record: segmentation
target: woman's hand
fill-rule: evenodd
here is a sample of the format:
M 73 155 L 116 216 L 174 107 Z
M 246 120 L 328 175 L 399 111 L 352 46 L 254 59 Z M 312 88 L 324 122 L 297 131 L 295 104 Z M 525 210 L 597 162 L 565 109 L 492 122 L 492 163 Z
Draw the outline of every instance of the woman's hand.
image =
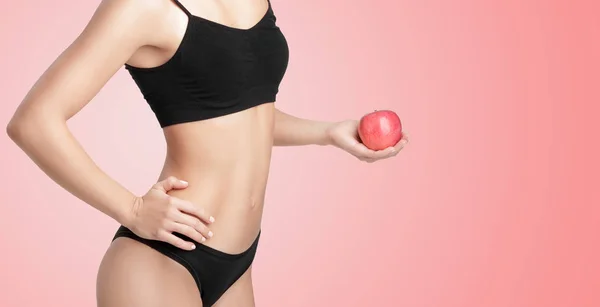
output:
M 190 202 L 168 195 L 167 192 L 174 189 L 182 189 L 187 187 L 187 182 L 178 179 L 174 177 L 170 177 L 155 184 L 144 196 L 137 199 L 132 209 L 132 217 L 125 227 L 129 228 L 133 232 L 142 238 L 162 241 L 168 243 L 185 250 L 192 250 L 196 247 L 193 242 L 188 242 L 174 235 L 173 231 L 182 234 L 198 242 L 203 242 L 208 238 L 212 237 L 212 233 L 206 225 L 214 222 L 214 218 L 202 209 L 195 206 Z
M 398 154 L 408 142 L 408 138 L 405 132 L 403 133 L 403 137 L 395 146 L 376 151 L 370 149 L 361 143 L 358 133 L 359 120 L 347 120 L 344 121 L 333 123 L 327 130 L 328 137 L 332 145 L 341 149 L 351 154 L 360 160 L 371 163 L 375 161 L 392 157 Z

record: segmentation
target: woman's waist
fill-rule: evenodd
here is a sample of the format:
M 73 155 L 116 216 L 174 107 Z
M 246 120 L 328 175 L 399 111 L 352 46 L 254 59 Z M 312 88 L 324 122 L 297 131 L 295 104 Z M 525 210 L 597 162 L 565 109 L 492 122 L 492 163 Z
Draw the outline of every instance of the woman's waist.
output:
M 187 186 L 183 189 L 172 190 L 167 193 L 170 195 L 191 202 L 208 210 L 209 208 L 218 211 L 233 209 L 252 210 L 262 205 L 265 196 L 268 174 L 268 169 L 254 170 L 251 171 L 238 168 L 239 169 L 217 172 L 205 169 L 192 172 L 190 170 L 182 171 L 171 170 L 162 172 L 159 181 L 171 176 L 187 182 Z M 216 215 L 220 212 L 212 212 Z
M 173 176 L 189 183 L 185 189 L 171 191 L 174 195 L 192 200 L 195 199 L 216 202 L 241 201 L 241 200 L 262 199 L 265 190 L 270 170 L 270 156 L 266 157 L 263 157 L 252 160 L 241 157 L 237 160 L 201 159 L 197 161 L 178 161 L 171 163 L 175 160 L 167 158 L 158 180 L 159 181 L 163 180 L 170 176 Z
M 225 252 L 236 253 L 247 247 L 252 241 L 260 229 L 267 181 L 268 171 L 247 173 L 241 170 L 234 172 L 207 172 L 201 171 L 193 172 L 172 170 L 168 172 L 163 172 L 162 177 L 174 176 L 178 179 L 188 181 L 188 186 L 184 189 L 168 191 L 168 194 L 191 203 L 194 207 L 201 208 L 216 220 L 208 226 L 214 235 L 203 244 Z

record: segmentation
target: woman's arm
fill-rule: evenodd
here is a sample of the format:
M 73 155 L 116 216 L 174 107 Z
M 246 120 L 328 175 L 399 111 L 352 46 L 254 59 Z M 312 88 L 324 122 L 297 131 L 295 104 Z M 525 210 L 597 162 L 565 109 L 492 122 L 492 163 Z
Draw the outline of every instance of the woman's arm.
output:
M 341 149 L 362 161 L 369 162 L 373 162 L 395 156 L 404 148 L 408 141 L 407 133 L 403 133 L 403 137 L 396 145 L 383 150 L 375 151 L 368 148 L 361 142 L 358 133 L 359 120 L 346 120 L 334 122 L 317 121 L 299 118 L 285 113 L 276 109 L 275 119 L 274 146 L 326 145 L 331 145 Z
M 34 85 L 19 106 L 7 127 L 7 132 L 11 139 L 53 180 L 75 196 L 123 224 L 129 217 L 137 197 L 108 176 L 93 162 L 73 136 L 67 126 L 67 120 L 80 111 L 122 66 L 139 47 L 154 43 L 157 22 L 160 11 L 159 2 L 151 0 L 103 0 L 86 27 L 71 45 L 55 60 Z
M 275 118 L 274 141 L 274 146 L 290 146 L 313 145 L 331 145 L 331 140 L 328 133 L 329 129 L 333 124 L 332 122 L 318 121 L 310 120 L 296 117 L 288 114 L 276 109 Z

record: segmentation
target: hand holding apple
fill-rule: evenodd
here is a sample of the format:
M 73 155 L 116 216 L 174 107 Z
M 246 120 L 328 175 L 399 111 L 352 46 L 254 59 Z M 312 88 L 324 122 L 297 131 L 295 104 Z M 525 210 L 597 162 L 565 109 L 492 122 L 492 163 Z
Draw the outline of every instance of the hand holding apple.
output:
M 373 112 L 365 115 L 359 120 L 347 120 L 331 124 L 326 131 L 331 144 L 351 154 L 362 161 L 369 162 L 373 162 L 392 157 L 398 154 L 408 142 L 407 134 L 403 130 L 398 116 L 393 111 L 385 110 Z

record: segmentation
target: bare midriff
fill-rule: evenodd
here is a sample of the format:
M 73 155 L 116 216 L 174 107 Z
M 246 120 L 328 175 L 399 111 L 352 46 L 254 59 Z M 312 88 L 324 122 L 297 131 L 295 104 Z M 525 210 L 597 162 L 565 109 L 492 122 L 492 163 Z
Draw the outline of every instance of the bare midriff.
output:
M 200 207 L 215 218 L 215 222 L 208 225 L 214 235 L 202 243 L 226 253 L 235 254 L 245 251 L 252 243 L 260 230 L 273 143 L 274 115 L 274 103 L 267 103 L 239 112 L 215 118 L 165 127 L 164 132 L 167 145 L 167 156 L 159 180 L 174 176 L 189 183 L 187 188 L 180 190 L 172 190 L 168 194 L 191 202 L 196 206 Z

